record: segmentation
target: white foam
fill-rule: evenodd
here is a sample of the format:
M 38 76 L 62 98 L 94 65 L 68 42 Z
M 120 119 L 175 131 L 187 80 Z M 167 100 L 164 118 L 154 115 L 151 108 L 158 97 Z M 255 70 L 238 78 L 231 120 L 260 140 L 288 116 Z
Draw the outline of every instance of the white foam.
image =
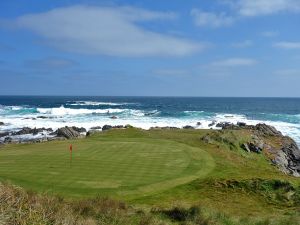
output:
M 74 103 L 67 103 L 67 105 L 78 106 L 98 106 L 102 105 L 113 106 L 117 106 L 124 105 L 133 104 L 131 103 L 121 103 L 105 102 L 89 101 L 77 101 Z
M 58 108 L 37 108 L 38 113 L 47 114 L 58 116 L 69 115 L 92 114 L 96 114 L 95 113 L 101 114 L 114 113 L 120 113 L 125 111 L 127 109 L 78 109 L 66 108 L 63 106 L 62 106 Z
M 192 126 L 198 129 L 220 129 L 215 126 L 210 127 L 211 122 L 215 120 L 215 124 L 222 122 L 229 122 L 235 124 L 238 122 L 244 122 L 249 125 L 255 125 L 259 123 L 264 123 L 273 126 L 284 134 L 293 137 L 298 144 L 300 144 L 300 124 L 284 122 L 268 121 L 247 119 L 246 116 L 239 114 L 225 114 L 220 113 L 209 116 L 205 115 L 205 116 L 195 114 L 195 116 L 178 118 L 172 117 L 161 117 L 157 116 L 158 110 L 144 112 L 140 110 L 126 109 L 75 109 L 62 107 L 55 108 L 39 108 L 36 110 L 40 113 L 36 113 L 21 115 L 14 114 L 12 115 L 0 115 L 0 121 L 5 123 L 5 125 L 0 127 L 0 131 L 9 130 L 15 130 L 23 127 L 38 128 L 42 127 L 51 128 L 54 130 L 64 126 L 73 126 L 82 127 L 89 129 L 94 126 L 113 125 L 125 125 L 129 124 L 135 127 L 146 129 L 157 126 L 162 127 L 169 126 L 181 128 L 186 125 Z M 109 118 L 116 112 L 118 119 L 113 119 Z M 50 116 L 48 118 L 35 118 L 40 115 Z M 197 125 L 198 121 L 202 124 Z M 106 114 L 109 110 L 110 114 Z

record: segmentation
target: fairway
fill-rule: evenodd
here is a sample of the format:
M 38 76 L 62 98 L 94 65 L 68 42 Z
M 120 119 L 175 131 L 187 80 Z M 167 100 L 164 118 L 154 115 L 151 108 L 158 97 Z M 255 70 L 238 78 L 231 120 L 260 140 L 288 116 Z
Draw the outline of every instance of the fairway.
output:
M 127 196 L 143 194 L 147 194 L 165 189 L 188 182 L 199 177 L 204 176 L 213 168 L 213 160 L 205 151 L 172 141 L 157 139 L 114 138 L 91 139 L 87 138 L 73 141 L 73 153 L 72 162 L 70 161 L 69 146 L 69 142 L 62 141 L 34 144 L 10 145 L 3 147 L 0 152 L 0 178 L 36 191 L 48 192 L 73 196 L 113 195 Z

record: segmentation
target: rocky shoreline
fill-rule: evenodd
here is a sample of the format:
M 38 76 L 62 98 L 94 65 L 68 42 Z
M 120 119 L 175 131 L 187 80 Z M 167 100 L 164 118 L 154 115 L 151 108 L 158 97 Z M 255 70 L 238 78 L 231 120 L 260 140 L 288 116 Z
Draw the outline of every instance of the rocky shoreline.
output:
M 292 138 L 285 136 L 274 127 L 264 124 L 250 125 L 240 122 L 234 124 L 225 122 L 216 124 L 214 121 L 210 124 L 214 124 L 219 130 L 215 130 L 200 139 L 207 144 L 213 144 L 221 141 L 233 146 L 232 140 L 226 140 L 226 138 L 222 137 L 222 133 L 227 130 L 243 130 L 250 133 L 251 138 L 248 142 L 240 143 L 239 147 L 249 153 L 259 154 L 264 153 L 270 160 L 273 164 L 277 166 L 280 170 L 286 174 L 298 177 L 300 177 L 300 151 L 296 143 Z M 17 131 L 7 132 L 0 132 L 0 146 L 5 144 L 34 143 L 50 141 L 83 138 L 98 133 L 113 129 L 126 129 L 133 126 L 127 125 L 125 126 L 121 125 L 115 126 L 107 125 L 102 126 L 104 127 L 96 126 L 88 130 L 82 127 L 81 128 L 73 126 L 72 127 L 66 126 L 58 129 L 54 131 L 50 128 L 34 128 L 24 127 Z M 149 130 L 174 130 L 182 129 L 191 130 L 196 128 L 188 125 L 181 128 L 175 127 L 153 127 Z M 277 145 L 275 145 L 269 140 L 276 138 Z M 0 122 L 0 126 L 5 124 Z

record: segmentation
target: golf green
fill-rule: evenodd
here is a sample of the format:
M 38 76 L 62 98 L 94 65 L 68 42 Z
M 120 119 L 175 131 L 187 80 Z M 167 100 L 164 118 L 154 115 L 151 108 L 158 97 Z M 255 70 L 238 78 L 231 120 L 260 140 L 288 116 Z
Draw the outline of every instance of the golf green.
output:
M 72 141 L 73 147 L 72 161 L 70 160 L 69 145 L 69 141 L 59 141 L 35 144 L 30 144 L 8 145 L 2 148 L 0 152 L 0 179 L 20 185 L 31 190 L 76 196 L 111 195 L 128 196 L 140 194 L 147 194 L 165 189 L 188 182 L 199 177 L 207 175 L 213 167 L 214 163 L 210 155 L 201 149 L 192 147 L 172 141 L 157 139 L 138 138 L 140 139 L 131 138 L 109 139 L 111 138 L 93 139 L 86 138 Z

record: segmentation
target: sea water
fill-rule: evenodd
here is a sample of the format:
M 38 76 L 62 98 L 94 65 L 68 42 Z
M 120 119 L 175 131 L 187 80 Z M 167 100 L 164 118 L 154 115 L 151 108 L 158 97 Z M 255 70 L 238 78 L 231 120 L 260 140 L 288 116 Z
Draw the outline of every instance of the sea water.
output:
M 165 127 L 163 126 L 182 127 L 188 125 L 195 127 L 197 129 L 218 128 L 209 126 L 214 120 L 216 124 L 220 122 L 229 122 L 233 123 L 244 122 L 250 125 L 254 125 L 258 123 L 265 123 L 273 126 L 284 134 L 293 137 L 299 145 L 300 143 L 300 98 L 220 98 L 198 97 L 99 97 L 87 96 L 83 97 L 45 96 L 0 96 L 0 122 L 6 123 L 0 127 L 0 131 L 15 131 L 19 130 L 23 127 L 38 128 L 42 127 L 56 129 L 65 126 L 73 126 L 82 127 L 89 129 L 94 126 L 113 125 L 125 125 L 129 124 L 133 126 L 145 129 L 152 127 Z

